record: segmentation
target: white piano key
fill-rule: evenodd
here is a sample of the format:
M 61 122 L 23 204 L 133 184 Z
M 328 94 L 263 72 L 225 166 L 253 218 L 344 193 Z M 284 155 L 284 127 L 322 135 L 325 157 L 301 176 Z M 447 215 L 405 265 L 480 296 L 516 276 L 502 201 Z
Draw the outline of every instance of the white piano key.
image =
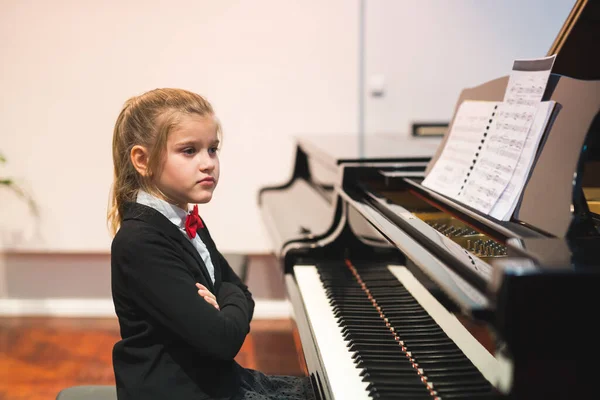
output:
M 301 265 L 293 268 L 299 290 L 301 294 L 309 322 L 314 333 L 314 337 L 331 392 L 334 399 L 344 400 L 349 399 L 357 400 L 370 399 L 367 389 L 367 383 L 361 381 L 362 377 L 358 374 L 362 371 L 355 364 L 347 347 L 347 343 L 343 338 L 340 327 L 336 320 L 315 266 Z
M 444 331 L 447 335 L 461 350 L 470 361 L 478 368 L 485 378 L 497 388 L 502 388 L 510 386 L 511 367 L 503 360 L 496 359 L 485 347 L 481 345 L 463 325 L 460 321 L 435 299 L 431 293 L 417 280 L 407 268 L 403 266 L 388 266 L 388 268 L 419 303 Z

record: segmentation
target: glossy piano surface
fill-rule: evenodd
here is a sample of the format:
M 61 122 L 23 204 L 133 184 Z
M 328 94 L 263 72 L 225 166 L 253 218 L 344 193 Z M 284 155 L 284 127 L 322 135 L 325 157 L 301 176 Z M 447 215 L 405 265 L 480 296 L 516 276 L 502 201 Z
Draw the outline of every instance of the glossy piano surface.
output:
M 302 344 L 303 353 L 318 399 L 449 399 L 566 399 L 599 397 L 595 383 L 598 370 L 597 313 L 600 296 L 600 81 L 585 81 L 552 74 L 546 96 L 561 105 L 536 159 L 513 219 L 501 222 L 420 185 L 444 144 L 444 138 L 405 138 L 395 135 L 366 135 L 364 152 L 359 153 L 357 136 L 329 135 L 298 138 L 293 172 L 288 182 L 260 190 L 259 205 L 285 273 L 285 283 Z M 464 90 L 457 100 L 502 100 L 507 76 Z M 585 21 L 594 20 L 592 1 L 578 1 L 570 25 L 580 15 L 586 15 Z M 567 26 L 560 36 L 569 36 Z
M 365 357 L 364 348 L 374 348 L 376 356 L 387 357 L 376 344 L 350 341 L 347 323 L 372 324 L 376 313 L 383 324 L 390 323 L 396 334 L 406 328 L 387 303 L 388 315 L 372 306 L 370 318 L 364 309 L 357 315 L 340 319 L 338 302 L 322 280 L 336 268 L 342 268 L 349 263 L 360 267 L 365 277 L 383 266 L 398 266 L 416 302 L 456 346 L 461 354 L 456 362 L 473 366 L 491 385 L 485 398 L 496 398 L 512 392 L 528 393 L 531 389 L 524 381 L 539 382 L 551 375 L 538 354 L 560 337 L 573 339 L 573 333 L 564 327 L 556 328 L 556 318 L 538 317 L 549 310 L 531 293 L 537 293 L 571 325 L 588 326 L 579 321 L 580 313 L 571 310 L 591 296 L 592 290 L 577 290 L 599 284 L 597 263 L 589 256 L 590 246 L 600 246 L 600 242 L 575 240 L 571 244 L 519 223 L 495 221 L 420 186 L 428 162 L 419 157 L 392 160 L 372 157 L 368 160 L 344 158 L 339 150 L 336 156 L 326 156 L 322 141 L 312 137 L 299 140 L 294 173 L 288 184 L 264 189 L 260 195 L 263 212 L 279 216 L 280 229 L 287 230 L 287 240 L 281 244 L 279 255 L 286 272 L 286 286 L 294 308 L 307 364 L 313 377 L 316 390 L 323 399 L 348 398 L 344 388 L 372 399 L 375 394 L 398 390 L 410 393 L 423 389 L 435 397 L 449 387 L 458 392 L 467 393 L 476 386 L 483 391 L 485 386 L 469 383 L 467 374 L 462 377 L 457 368 L 454 384 L 439 378 L 423 358 L 420 365 L 408 346 L 397 354 L 404 369 L 410 364 L 425 385 L 417 390 L 412 382 L 406 385 L 390 383 L 399 376 L 374 373 L 387 368 L 378 364 L 368 371 L 355 357 Z M 386 340 L 406 342 L 407 334 Z M 575 356 L 567 354 L 564 362 L 574 362 Z M 562 290 L 569 296 L 549 296 Z M 380 301 L 386 297 L 379 293 L 373 300 Z M 452 320 L 450 328 L 440 321 Z M 374 281 L 364 281 L 367 290 Z M 541 372 L 531 374 L 532 365 Z M 572 380 L 574 376 L 566 374 L 565 379 Z M 554 249 L 548 257 L 548 248 Z
M 290 180 L 279 185 L 262 188 L 259 193 L 258 200 L 263 219 L 273 241 L 273 247 L 279 252 L 292 243 L 314 241 L 328 236 L 336 227 L 339 197 L 335 189 L 341 185 L 343 166 L 349 164 L 372 165 L 387 164 L 414 176 L 422 176 L 427 164 L 442 139 L 433 137 L 412 137 L 404 138 L 398 135 L 369 135 L 365 140 L 365 154 L 361 157 L 358 148 L 358 140 L 356 135 L 339 135 L 313 135 L 298 138 L 294 165 Z M 289 213 L 289 210 L 310 210 L 310 212 Z

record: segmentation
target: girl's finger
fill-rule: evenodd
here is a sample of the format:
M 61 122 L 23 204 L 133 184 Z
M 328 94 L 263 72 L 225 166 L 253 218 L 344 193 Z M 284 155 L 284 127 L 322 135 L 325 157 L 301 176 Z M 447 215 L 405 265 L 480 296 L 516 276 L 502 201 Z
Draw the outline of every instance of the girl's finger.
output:
M 207 301 L 209 301 L 212 303 L 217 304 L 216 298 L 209 292 L 202 290 L 198 290 L 198 294 L 202 297 Z
M 217 309 L 219 309 L 219 307 L 216 301 L 213 299 L 207 296 L 204 297 L 204 298 L 207 302 L 211 304 Z
M 197 293 L 203 297 L 206 296 L 208 296 L 216 300 L 216 297 L 209 291 L 205 289 L 199 289 Z

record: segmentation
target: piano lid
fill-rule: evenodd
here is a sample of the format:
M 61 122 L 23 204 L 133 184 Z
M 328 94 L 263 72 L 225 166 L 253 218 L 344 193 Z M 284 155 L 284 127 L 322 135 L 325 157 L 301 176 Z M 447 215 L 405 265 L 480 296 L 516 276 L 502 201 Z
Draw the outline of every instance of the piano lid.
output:
M 393 162 L 410 159 L 422 159 L 427 162 L 436 151 L 441 141 L 441 137 L 418 137 L 396 134 L 379 134 L 365 135 L 363 156 L 360 155 L 358 135 L 333 135 L 308 135 L 298 137 L 299 146 L 313 156 L 317 156 L 323 161 L 331 165 L 337 165 L 350 162 Z
M 553 67 L 553 73 L 572 77 L 578 79 L 593 80 L 600 79 L 600 60 L 597 56 L 600 39 L 600 2 L 596 0 L 577 0 L 547 54 L 557 56 Z

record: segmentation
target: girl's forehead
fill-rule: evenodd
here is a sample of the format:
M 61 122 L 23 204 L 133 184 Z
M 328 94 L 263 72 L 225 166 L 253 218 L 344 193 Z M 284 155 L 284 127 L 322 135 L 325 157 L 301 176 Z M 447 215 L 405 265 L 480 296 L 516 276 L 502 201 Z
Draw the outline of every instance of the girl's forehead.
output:
M 208 139 L 206 140 L 217 139 L 218 134 L 217 131 L 217 123 L 213 115 L 202 116 L 197 114 L 187 114 L 181 116 L 178 122 L 170 133 L 169 138 L 174 140 L 197 139 Z

